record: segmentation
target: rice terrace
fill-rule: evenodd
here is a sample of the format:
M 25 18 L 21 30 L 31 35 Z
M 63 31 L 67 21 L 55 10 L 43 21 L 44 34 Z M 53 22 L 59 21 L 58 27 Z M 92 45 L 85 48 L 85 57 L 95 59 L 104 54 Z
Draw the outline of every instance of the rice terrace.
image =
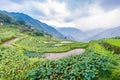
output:
M 120 15 L 119 17 L 120 11 L 120 1 L 118 0 L 60 0 L 5 0 L 0 1 L 0 80 L 120 80 L 120 21 L 119 23 Z

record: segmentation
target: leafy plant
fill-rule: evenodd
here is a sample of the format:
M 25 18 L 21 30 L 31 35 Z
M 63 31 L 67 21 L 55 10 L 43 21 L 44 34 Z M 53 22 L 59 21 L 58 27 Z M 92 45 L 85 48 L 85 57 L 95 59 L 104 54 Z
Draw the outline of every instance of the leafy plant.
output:
M 102 72 L 104 73 L 109 72 L 110 68 L 110 67 L 106 65 L 111 62 L 110 61 L 109 58 L 103 55 L 98 54 L 93 52 L 87 52 L 82 55 L 79 55 L 73 56 L 66 58 L 56 61 L 44 61 L 39 64 L 39 68 L 37 68 L 33 70 L 28 74 L 28 78 L 34 80 L 47 79 L 52 80 L 56 79 L 57 80 L 63 79 L 70 80 L 74 80 L 78 79 L 85 80 L 92 80 L 97 78 L 101 76 L 100 73 Z

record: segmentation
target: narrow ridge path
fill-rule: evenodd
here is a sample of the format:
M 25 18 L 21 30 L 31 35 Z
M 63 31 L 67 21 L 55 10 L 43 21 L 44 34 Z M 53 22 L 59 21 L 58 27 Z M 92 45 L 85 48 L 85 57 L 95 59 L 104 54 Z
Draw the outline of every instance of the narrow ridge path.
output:
M 21 38 L 20 37 L 16 37 L 16 38 L 10 40 L 3 43 L 1 44 L 4 46 L 12 46 L 12 43 L 17 41 Z

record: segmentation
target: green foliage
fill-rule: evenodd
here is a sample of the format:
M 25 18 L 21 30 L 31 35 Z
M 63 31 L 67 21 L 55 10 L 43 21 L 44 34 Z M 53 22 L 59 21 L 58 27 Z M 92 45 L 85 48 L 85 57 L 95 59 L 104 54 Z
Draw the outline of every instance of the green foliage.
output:
M 12 18 L 9 16 L 5 14 L 1 14 L 0 12 L 0 21 L 6 23 L 12 23 Z
M 0 43 L 4 42 L 13 38 L 17 35 L 18 35 L 17 29 L 18 30 L 16 26 L 14 25 L 6 25 L 1 27 L 0 28 Z
M 17 22 L 21 25 L 26 25 L 26 22 L 22 20 L 17 20 Z
M 68 51 L 72 49 L 80 48 L 84 48 L 87 47 L 87 43 L 78 42 L 74 42 L 70 41 L 73 43 L 62 44 L 61 45 L 62 40 L 57 40 L 49 39 L 49 36 L 43 36 L 45 37 L 39 36 L 31 36 L 27 35 L 27 36 L 18 41 L 14 43 L 14 46 L 21 47 L 23 49 L 24 49 L 26 55 L 30 57 L 33 57 L 31 56 L 35 57 L 39 57 L 43 55 L 45 53 L 55 52 L 53 53 L 58 52 L 64 52 Z M 55 44 L 61 44 L 60 46 L 55 46 Z
M 120 39 L 105 39 L 103 45 L 106 49 L 114 52 L 115 53 L 120 54 Z
M 98 53 L 101 54 L 108 56 L 113 62 L 113 65 L 109 65 L 113 67 L 114 68 L 109 71 L 113 74 L 110 74 L 109 78 L 108 76 L 103 76 L 98 79 L 99 80 L 119 80 L 120 78 L 119 73 L 120 75 L 120 69 L 119 71 L 120 67 L 120 55 L 114 54 L 113 55 L 114 51 L 108 50 L 106 46 L 105 48 L 102 44 L 104 43 L 104 40 L 100 41 L 94 41 L 90 42 L 87 49 L 89 49 Z M 111 39 L 107 39 L 107 41 L 111 40 L 110 41 L 112 40 Z M 112 42 L 110 43 L 112 44 L 115 43 L 115 42 L 112 43 Z M 114 39 L 114 41 L 117 41 L 115 39 Z M 118 41 L 118 45 L 119 47 L 119 43 Z M 117 47 L 117 44 L 116 45 Z
M 40 67 L 35 69 L 31 71 L 29 71 L 31 72 L 27 75 L 30 80 L 38 80 L 43 79 L 52 80 L 56 79 L 54 80 L 64 80 L 62 79 L 69 80 L 91 80 L 96 79 L 104 75 L 99 74 L 101 73 L 101 72 L 105 74 L 105 73 L 109 73 L 110 75 L 109 71 L 110 67 L 108 66 L 108 62 L 110 65 L 110 61 L 109 58 L 103 55 L 98 54 L 93 52 L 87 52 L 82 55 L 77 55 L 66 58 L 56 61 L 46 61 L 40 62 L 39 66 Z
M 23 53 L 30 58 L 34 58 L 38 57 L 38 58 L 42 57 L 43 54 L 41 53 L 37 53 L 34 51 L 26 50 L 25 49 Z
M 93 42 L 89 42 L 87 49 L 88 49 L 95 52 L 102 54 L 107 55 L 111 54 L 111 51 L 106 50 L 102 45 L 94 41 Z
M 38 32 L 38 31 L 27 28 L 25 28 L 25 26 L 16 27 L 19 25 L 5 25 L 0 27 L 0 43 L 2 43 L 11 39 L 15 37 L 20 36 L 20 40 L 16 42 L 12 43 L 12 47 L 4 47 L 0 45 L 0 80 L 38 80 L 42 79 L 57 80 L 64 80 L 62 79 L 71 80 L 119 80 L 120 78 L 120 56 L 116 54 L 112 54 L 115 52 L 110 50 L 107 49 L 102 45 L 104 41 L 108 43 L 112 46 L 116 46 L 119 47 L 119 39 L 109 39 L 89 42 L 89 44 L 80 42 L 69 41 L 65 41 L 60 39 L 55 38 L 52 36 L 44 34 L 44 37 L 42 33 L 43 32 Z M 79 48 L 85 48 L 87 47 L 86 51 L 84 54 L 80 55 L 75 55 L 55 61 L 50 61 L 38 58 L 41 57 L 45 54 L 43 53 L 56 52 L 63 52 L 68 51 L 72 49 Z M 25 29 L 29 29 L 29 31 L 25 33 L 20 33 L 20 30 L 24 30 Z M 72 42 L 70 43 L 61 43 L 63 42 Z M 28 75 L 26 74 L 29 73 Z
M 22 52 L 19 48 L 19 50 L 12 48 L 4 47 L 0 47 L 0 78 L 2 78 L 4 80 L 25 80 L 25 76 L 24 75 L 28 72 L 31 67 L 29 66 L 31 66 L 29 60 L 27 60 L 27 58 L 20 53 Z
M 109 44 L 111 44 L 111 45 L 120 47 L 120 39 L 104 39 L 106 40 L 103 40 Z
M 44 33 L 43 33 L 39 31 L 35 30 L 29 33 L 29 34 L 33 36 L 44 36 Z
M 114 80 L 120 80 L 120 67 L 119 69 L 115 69 L 111 72 L 113 73 L 112 78 Z
M 112 45 L 108 43 L 104 42 L 103 45 L 106 49 L 114 52 L 115 53 L 120 54 L 120 47 Z

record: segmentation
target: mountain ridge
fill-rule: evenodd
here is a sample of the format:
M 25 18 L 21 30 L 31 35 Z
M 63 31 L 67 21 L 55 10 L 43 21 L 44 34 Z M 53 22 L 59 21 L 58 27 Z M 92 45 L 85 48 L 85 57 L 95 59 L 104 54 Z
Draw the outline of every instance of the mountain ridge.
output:
M 84 42 L 88 41 L 87 42 L 91 40 L 96 40 L 104 38 L 109 38 L 113 37 L 120 36 L 120 26 L 117 27 L 104 29 L 104 28 L 89 30 L 90 31 L 85 31 L 83 32 L 82 30 L 75 28 L 68 27 L 66 28 L 58 28 L 58 32 L 59 31 L 64 35 L 68 37 L 71 36 L 73 37 L 73 40 L 82 41 L 86 41 Z M 76 30 L 76 34 L 75 32 Z
M 103 31 L 98 34 L 95 35 L 91 37 L 92 38 L 87 40 L 89 40 L 94 39 L 92 40 L 96 40 L 104 38 L 108 38 L 120 36 L 120 26 L 116 27 L 108 29 L 107 29 Z
M 56 29 L 61 33 L 67 37 L 68 37 L 68 40 L 70 36 L 72 39 L 70 40 L 77 40 L 77 41 L 81 40 L 82 35 L 86 35 L 86 33 L 79 29 L 70 27 L 65 27 L 61 28 Z
M 7 14 L 9 16 L 10 16 L 16 20 L 21 20 L 26 22 L 26 25 L 30 26 L 41 31 L 52 35 L 60 38 L 64 38 L 64 35 L 63 35 L 54 28 L 51 26 L 47 25 L 47 24 L 40 21 L 36 19 L 35 19 L 28 15 L 23 13 L 16 12 L 12 12 L 2 11 L 0 9 L 0 13 Z

